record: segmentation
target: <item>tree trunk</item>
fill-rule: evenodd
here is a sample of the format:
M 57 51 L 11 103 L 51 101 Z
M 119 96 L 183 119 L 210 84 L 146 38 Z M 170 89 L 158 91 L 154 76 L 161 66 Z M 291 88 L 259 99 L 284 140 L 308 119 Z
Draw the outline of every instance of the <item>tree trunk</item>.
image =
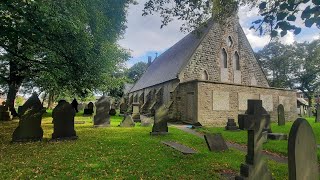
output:
M 15 109 L 14 106 L 15 99 L 18 91 L 22 83 L 22 80 L 19 80 L 15 81 L 11 81 L 8 83 L 9 89 L 7 96 L 7 99 L 6 104 L 9 108 L 9 110 L 10 110 L 13 117 L 19 116 L 18 115 L 18 114 Z
M 47 96 L 47 92 L 45 92 L 43 98 L 42 102 L 42 106 L 43 106 Z

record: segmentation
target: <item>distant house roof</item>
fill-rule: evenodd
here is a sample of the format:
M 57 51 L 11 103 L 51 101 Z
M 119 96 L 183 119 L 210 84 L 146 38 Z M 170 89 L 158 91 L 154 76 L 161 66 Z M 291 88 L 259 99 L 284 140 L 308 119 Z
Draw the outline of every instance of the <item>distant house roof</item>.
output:
M 178 75 L 182 69 L 188 62 L 203 39 L 207 34 L 213 25 L 213 21 L 209 20 L 206 26 L 203 26 L 197 30 L 190 33 L 170 48 L 153 61 L 146 71 L 129 92 L 132 92 L 146 88 L 175 79 L 177 79 Z M 194 33 L 199 32 L 201 33 Z

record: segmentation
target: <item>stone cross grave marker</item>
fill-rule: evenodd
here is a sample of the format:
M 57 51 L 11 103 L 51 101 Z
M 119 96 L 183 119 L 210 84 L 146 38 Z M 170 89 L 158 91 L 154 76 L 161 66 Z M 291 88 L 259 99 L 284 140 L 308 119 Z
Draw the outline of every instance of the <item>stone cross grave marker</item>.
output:
M 20 115 L 20 119 L 18 127 L 15 130 L 12 136 L 12 141 L 15 142 L 35 141 L 39 141 L 42 140 L 43 136 L 43 131 L 41 127 L 41 122 L 43 113 L 45 112 L 41 103 L 36 93 L 32 93 L 34 94 L 26 101 L 21 109 Z
M 54 127 L 54 131 L 52 135 L 52 139 L 55 140 L 73 139 L 77 139 L 76 132 L 74 129 L 74 118 L 76 114 L 76 112 L 73 106 L 64 100 L 60 100 L 57 106 L 53 109 L 52 114 Z
M 163 105 L 155 111 L 154 122 L 154 124 L 152 128 L 152 132 L 149 133 L 152 135 L 164 135 L 168 133 L 167 117 L 168 113 L 168 109 Z
M 278 117 L 278 125 L 280 126 L 284 126 L 285 124 L 285 117 L 284 106 L 281 104 L 279 104 L 277 109 Z
M 105 96 L 103 96 L 95 103 L 96 107 L 96 113 L 94 117 L 94 127 L 103 127 L 110 126 L 110 117 L 109 113 L 110 109 L 110 103 L 109 99 Z
M 302 118 L 298 118 L 293 124 L 290 131 L 289 135 L 288 144 L 288 156 L 289 178 L 291 180 L 319 180 L 319 173 L 317 157 L 317 146 L 315 136 L 311 126 L 306 120 Z
M 225 141 L 220 133 L 218 134 L 212 134 L 206 133 L 204 136 L 206 142 L 210 151 L 221 151 L 228 150 L 228 147 Z
M 123 118 L 123 119 L 119 126 L 122 127 L 134 127 L 135 126 L 135 122 L 133 120 L 131 115 L 125 115 Z
M 315 122 L 320 122 L 320 105 L 318 104 L 317 103 L 316 112 Z
M 235 177 L 238 180 L 245 179 L 254 180 L 258 179 L 265 180 L 271 180 L 272 178 L 271 174 L 268 169 L 267 164 L 263 159 L 262 148 L 263 140 L 262 136 L 263 130 L 267 123 L 266 117 L 261 114 L 263 114 L 262 101 L 260 100 L 248 100 L 248 107 L 247 114 L 244 118 L 248 125 L 247 130 L 248 128 L 248 137 L 247 148 L 246 163 L 241 164 L 240 171 L 240 176 Z

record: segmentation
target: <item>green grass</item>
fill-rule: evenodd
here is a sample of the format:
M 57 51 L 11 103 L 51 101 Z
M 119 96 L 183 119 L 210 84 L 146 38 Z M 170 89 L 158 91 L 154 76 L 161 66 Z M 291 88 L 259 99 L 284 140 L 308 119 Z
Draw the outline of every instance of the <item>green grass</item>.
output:
M 224 127 L 205 127 L 198 130 L 200 132 L 221 133 L 222 135 L 227 141 L 245 145 L 247 144 L 247 131 L 225 131 Z M 283 156 L 287 156 L 287 151 L 288 141 L 286 140 L 268 140 L 268 142 L 263 145 L 264 150 L 279 154 Z M 272 123 L 271 126 L 272 132 L 277 133 L 284 133 L 288 135 L 289 135 L 290 130 L 293 123 L 294 122 L 286 122 L 285 126 L 280 126 L 279 127 L 277 123 Z M 320 144 L 320 123 L 315 123 L 315 118 L 313 117 L 311 118 L 306 118 L 312 127 L 318 144 Z M 318 149 L 317 153 L 318 157 L 318 161 L 320 162 L 320 150 Z
M 228 172 L 234 174 L 239 174 L 241 162 L 243 164 L 245 157 L 245 153 L 232 149 L 224 152 L 210 152 L 202 139 L 172 127 L 169 128 L 170 134 L 166 136 L 151 137 L 149 134 L 151 127 L 142 127 L 138 125 L 133 128 L 123 128 L 117 127 L 122 118 L 117 116 L 112 117 L 111 127 L 105 128 L 93 128 L 91 117 L 85 117 L 77 116 L 75 121 L 86 121 L 86 124 L 76 124 L 75 127 L 79 139 L 74 141 L 49 142 L 53 129 L 51 122 L 50 113 L 48 113 L 42 122 L 42 127 L 44 131 L 44 139 L 42 142 L 28 143 L 21 144 L 17 143 L 11 144 L 11 134 L 17 126 L 17 121 L 9 122 L 0 122 L 0 179 L 221 179 L 220 172 Z M 200 152 L 194 155 L 184 155 L 162 144 L 163 139 L 182 143 Z M 273 161 L 269 161 L 269 166 L 276 180 L 277 179 L 287 179 L 287 166 L 283 164 L 278 164 Z

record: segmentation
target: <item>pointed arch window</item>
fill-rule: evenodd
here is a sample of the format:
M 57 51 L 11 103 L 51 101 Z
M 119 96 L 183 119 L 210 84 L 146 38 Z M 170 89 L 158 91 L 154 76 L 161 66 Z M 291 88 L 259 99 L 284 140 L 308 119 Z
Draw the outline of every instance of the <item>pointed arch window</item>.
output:
M 233 57 L 234 63 L 234 69 L 236 70 L 240 70 L 240 58 L 238 52 L 235 52 Z
M 204 80 L 209 80 L 208 72 L 205 70 L 202 72 L 201 79 Z
M 228 47 L 232 47 L 233 43 L 232 37 L 230 36 L 228 36 L 227 41 L 227 43 Z
M 227 57 L 227 53 L 225 49 L 223 48 L 221 51 L 221 67 L 224 68 L 228 68 Z

